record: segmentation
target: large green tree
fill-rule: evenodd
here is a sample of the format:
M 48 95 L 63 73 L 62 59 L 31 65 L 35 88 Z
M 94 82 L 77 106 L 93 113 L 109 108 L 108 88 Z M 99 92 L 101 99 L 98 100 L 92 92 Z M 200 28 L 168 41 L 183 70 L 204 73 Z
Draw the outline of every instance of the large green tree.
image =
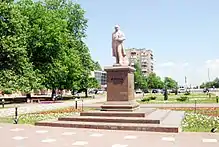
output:
M 4 91 L 19 91 L 28 92 L 35 88 L 39 87 L 40 79 L 36 77 L 38 77 L 37 72 L 33 70 L 32 64 L 28 58 L 27 45 L 28 36 L 27 33 L 29 26 L 27 19 L 27 17 L 23 16 L 18 8 L 14 3 L 13 0 L 8 0 L 6 1 L 1 1 L 0 6 L 0 89 Z
M 147 80 L 148 88 L 151 89 L 162 89 L 164 86 L 163 82 L 159 76 L 158 77 L 155 73 L 151 73 L 147 76 Z
M 177 86 L 177 82 L 173 79 L 170 77 L 165 77 L 164 80 L 165 88 L 170 89 L 175 89 Z
M 217 88 L 219 88 L 219 78 L 218 77 L 216 78 L 212 81 L 206 82 L 207 83 L 203 83 L 199 86 L 202 88 L 214 88 L 212 87 Z
M 148 88 L 146 80 L 146 78 L 143 74 L 141 70 L 141 68 L 139 62 L 136 62 L 134 68 L 135 66 L 134 79 L 135 85 L 135 89 L 139 89 L 144 90 Z
M 94 62 L 94 70 L 102 71 L 102 68 L 98 61 Z
M 34 65 L 34 68 L 40 70 L 43 76 L 44 80 L 44 85 L 48 88 L 73 89 L 77 89 L 87 87 L 87 81 L 89 77 L 90 71 L 93 70 L 93 62 L 91 58 L 90 53 L 88 48 L 83 41 L 83 39 L 86 35 L 85 36 L 85 32 L 87 25 L 87 21 L 84 17 L 85 11 L 79 6 L 81 5 L 65 0 L 46 0 L 43 2 L 34 2 L 31 0 L 21 0 L 19 4 L 23 14 L 31 20 L 29 23 L 31 27 L 29 31 L 28 50 L 30 58 Z
M 44 0 L 40 1 L 26 0 L 21 0 L 16 3 L 8 0 L 0 3 L 0 48 L 1 46 L 0 55 L 0 65 L 1 69 L 0 74 L 0 89 L 12 89 L 12 91 L 30 91 L 30 90 L 44 87 L 52 89 L 87 89 L 92 84 L 88 84 L 90 72 L 94 69 L 94 63 L 91 58 L 89 50 L 83 40 L 86 36 L 87 20 L 84 16 L 85 12 L 79 5 L 69 0 Z

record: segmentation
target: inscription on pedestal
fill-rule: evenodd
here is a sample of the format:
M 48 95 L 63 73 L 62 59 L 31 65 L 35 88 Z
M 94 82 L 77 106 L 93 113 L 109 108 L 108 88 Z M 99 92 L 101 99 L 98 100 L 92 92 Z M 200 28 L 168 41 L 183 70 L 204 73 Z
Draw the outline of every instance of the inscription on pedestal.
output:
M 123 78 L 117 77 L 112 77 L 111 80 L 114 84 L 122 84 L 124 80 Z
M 120 92 L 120 94 L 125 95 L 129 94 L 127 93 L 129 92 Z

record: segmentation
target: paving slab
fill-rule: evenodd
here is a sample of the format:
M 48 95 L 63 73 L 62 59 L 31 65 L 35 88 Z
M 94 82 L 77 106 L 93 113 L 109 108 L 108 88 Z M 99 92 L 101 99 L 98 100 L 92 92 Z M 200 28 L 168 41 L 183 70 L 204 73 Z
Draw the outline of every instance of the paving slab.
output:
M 144 147 L 148 146 L 155 147 L 183 147 L 187 146 L 208 147 L 219 147 L 219 134 L 217 133 L 180 133 L 160 133 L 144 132 L 128 131 L 106 130 L 101 130 L 70 128 L 59 128 L 43 127 L 28 125 L 18 125 L 0 124 L 0 129 L 1 147 L 63 147 L 123 147 Z

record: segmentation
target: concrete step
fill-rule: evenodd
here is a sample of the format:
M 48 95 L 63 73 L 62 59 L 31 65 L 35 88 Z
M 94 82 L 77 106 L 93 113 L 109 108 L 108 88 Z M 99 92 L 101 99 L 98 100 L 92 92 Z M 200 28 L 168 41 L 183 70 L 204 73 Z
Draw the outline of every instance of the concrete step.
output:
M 94 116 L 109 117 L 145 117 L 145 113 L 143 112 L 116 112 L 110 111 L 112 112 L 104 111 L 90 111 L 88 112 L 81 112 L 80 115 L 83 116 Z
M 117 130 L 142 131 L 158 132 L 177 133 L 180 131 L 179 126 L 170 126 L 158 124 L 142 124 L 124 123 L 112 123 L 94 122 L 86 122 L 68 121 L 40 121 L 42 122 L 38 122 L 34 125 L 40 126 L 44 126 L 59 127 L 78 128 L 83 128 L 98 129 Z
M 158 120 L 162 121 L 168 116 L 171 111 L 172 110 L 163 110 L 157 109 L 157 110 L 152 112 L 145 117 L 149 120 Z
M 155 111 L 155 109 L 151 109 L 150 108 L 146 109 L 143 111 L 128 112 L 118 111 L 96 111 L 82 112 L 81 111 L 80 116 L 93 116 L 108 117 L 144 117 L 154 111 Z
M 104 122 L 109 123 L 107 122 L 122 123 L 137 123 L 158 124 L 160 123 L 160 120 L 151 120 L 146 118 L 140 117 L 110 117 L 94 116 L 96 117 L 92 116 L 72 116 L 74 117 L 70 116 L 72 117 L 62 117 L 57 120 L 62 121 L 73 121 L 90 122 Z
M 185 114 L 185 112 L 183 111 L 171 111 L 166 118 L 163 119 L 163 121 L 161 121 L 161 124 L 166 125 L 170 125 L 181 126 L 181 123 L 184 118 Z

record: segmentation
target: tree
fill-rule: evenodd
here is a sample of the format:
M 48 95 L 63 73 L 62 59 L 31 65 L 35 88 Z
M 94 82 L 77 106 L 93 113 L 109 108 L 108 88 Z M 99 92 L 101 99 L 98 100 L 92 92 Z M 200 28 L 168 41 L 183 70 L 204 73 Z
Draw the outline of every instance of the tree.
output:
M 215 78 L 213 81 L 205 82 L 207 83 L 203 83 L 199 86 L 202 88 L 214 88 L 212 87 L 217 88 L 219 88 L 219 78 Z
M 177 82 L 171 78 L 169 77 L 165 77 L 164 80 L 165 87 L 168 89 L 175 89 L 177 86 Z
M 36 76 L 38 76 L 38 71 L 32 68 L 32 64 L 28 58 L 27 47 L 26 43 L 28 38 L 27 31 L 29 27 L 26 17 L 22 15 L 18 7 L 14 4 L 13 0 L 9 0 L 7 1 L 2 1 L 0 4 L 0 69 L 0 89 L 4 91 L 4 90 L 13 92 L 17 91 L 30 92 L 34 88 L 39 87 L 40 79 Z
M 41 74 L 41 78 L 45 80 L 42 83 L 45 87 L 55 89 L 57 88 L 62 89 L 79 89 L 85 87 L 82 83 L 87 83 L 89 76 L 91 70 L 93 70 L 93 63 L 90 54 L 89 50 L 82 40 L 86 36 L 85 32 L 87 25 L 87 21 L 84 17 L 85 10 L 81 9 L 80 5 L 66 0 L 47 0 L 38 2 L 34 2 L 31 0 L 21 0 L 18 4 L 21 11 L 23 15 L 27 17 L 29 21 L 30 29 L 28 29 L 28 53 L 30 60 L 33 64 L 33 68 L 39 70 Z
M 161 78 L 154 73 L 150 73 L 147 77 L 147 82 L 149 90 L 150 89 L 161 89 L 165 86 L 164 85 L 162 81 Z
M 100 88 L 100 84 L 95 78 L 91 77 L 88 79 L 88 88 Z
M 83 40 L 86 36 L 87 20 L 84 16 L 85 12 L 79 5 L 69 0 L 44 0 L 40 1 L 26 0 L 21 0 L 15 3 L 11 0 L 0 3 L 0 65 L 1 69 L 0 74 L 0 89 L 9 89 L 23 91 L 30 91 L 30 90 L 44 87 L 52 89 L 86 89 L 91 85 L 89 79 L 90 72 L 94 69 L 94 64 L 91 58 L 89 50 Z
M 102 67 L 100 65 L 98 61 L 96 62 L 94 62 L 94 70 L 101 71 L 102 71 Z
M 148 88 L 147 85 L 145 76 L 143 75 L 141 70 L 139 62 L 136 62 L 134 68 L 135 66 L 134 79 L 135 85 L 135 89 L 139 89 L 144 90 Z

